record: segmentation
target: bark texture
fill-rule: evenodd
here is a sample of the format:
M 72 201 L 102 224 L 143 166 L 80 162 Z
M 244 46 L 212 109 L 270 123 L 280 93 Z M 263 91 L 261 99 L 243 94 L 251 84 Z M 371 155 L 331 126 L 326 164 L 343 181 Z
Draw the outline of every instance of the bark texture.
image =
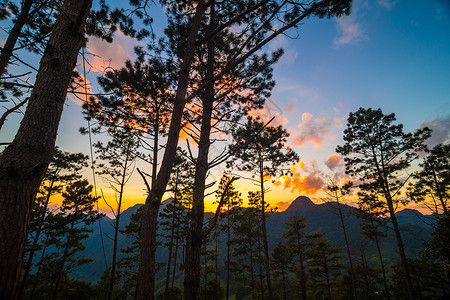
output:
M 0 283 L 0 299 L 15 299 L 17 295 L 17 290 L 23 257 L 25 240 L 27 232 L 32 204 L 42 179 L 51 159 L 68 86 L 76 63 L 78 52 L 82 45 L 84 24 L 91 6 L 92 0 L 67 0 L 62 7 L 63 12 L 59 16 L 42 58 L 34 87 L 30 96 L 29 103 L 18 131 L 11 145 L 7 147 L 0 157 L 0 258 Z

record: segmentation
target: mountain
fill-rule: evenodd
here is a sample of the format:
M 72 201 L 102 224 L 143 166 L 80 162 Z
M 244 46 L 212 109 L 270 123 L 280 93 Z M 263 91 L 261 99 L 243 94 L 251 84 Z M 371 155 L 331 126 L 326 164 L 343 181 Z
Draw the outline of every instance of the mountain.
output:
M 295 199 L 285 211 L 286 212 L 290 213 L 291 212 L 300 212 L 309 210 L 315 208 L 316 206 L 311 200 L 311 199 L 305 196 L 300 196 Z
M 285 223 L 294 215 L 304 217 L 307 225 L 307 229 L 311 232 L 323 232 L 332 242 L 334 246 L 341 247 L 345 246 L 336 202 L 317 204 L 313 203 L 309 197 L 299 195 L 284 212 L 268 213 L 267 228 L 270 251 L 278 242 L 283 240 L 282 234 L 286 229 Z M 106 265 L 110 265 L 113 241 L 108 237 L 113 237 L 113 220 L 106 217 L 92 227 L 94 231 L 84 243 L 86 245 L 85 256 L 93 258 L 94 262 L 75 269 L 71 275 L 76 278 L 92 282 L 96 282 L 104 272 Z M 417 256 L 419 250 L 423 248 L 423 241 L 429 240 L 431 236 L 431 217 L 425 216 L 416 210 L 405 209 L 397 213 L 397 215 L 408 257 Z M 345 219 L 347 232 L 351 248 L 355 257 L 359 257 L 359 252 L 363 249 L 367 257 L 375 259 L 376 254 L 374 245 L 360 234 L 360 220 L 353 214 L 354 208 L 345 204 L 340 205 Z M 381 246 L 387 265 L 398 260 L 394 233 L 390 229 L 386 238 L 381 238 Z M 138 204 L 123 211 L 120 221 L 120 228 L 124 229 L 129 222 L 131 216 L 142 204 Z M 164 247 L 158 247 L 157 254 L 157 261 L 165 261 L 168 253 Z M 131 243 L 126 236 L 119 234 L 118 248 L 123 248 Z M 223 246 L 219 255 L 219 259 L 225 259 L 225 247 Z M 220 245 L 225 245 L 225 234 L 219 238 Z M 172 200 L 168 199 L 162 203 L 161 211 Z M 214 213 L 205 213 L 205 219 L 212 217 Z M 163 271 L 157 274 L 157 280 L 163 277 Z M 101 240 L 101 231 L 103 235 L 103 246 Z M 122 257 L 121 251 L 118 259 Z M 105 251 L 103 256 L 103 247 Z

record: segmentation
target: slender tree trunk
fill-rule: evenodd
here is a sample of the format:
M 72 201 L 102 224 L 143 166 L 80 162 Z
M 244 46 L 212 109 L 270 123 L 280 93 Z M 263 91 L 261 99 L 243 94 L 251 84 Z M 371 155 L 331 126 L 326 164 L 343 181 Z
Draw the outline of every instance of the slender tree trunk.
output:
M 361 255 L 362 257 L 362 261 L 364 265 L 365 271 L 364 277 L 366 285 L 366 287 L 368 295 L 368 300 L 371 300 L 372 298 L 372 290 L 370 282 L 370 279 L 368 275 L 369 271 L 369 268 L 364 251 L 363 250 Z
M 174 286 L 175 276 L 176 276 L 177 260 L 179 244 L 179 235 L 180 237 L 178 226 L 176 235 L 177 234 L 175 242 L 175 247 L 174 260 L 172 276 L 171 286 L 172 290 Z
M 113 299 L 113 293 L 115 281 L 116 264 L 118 239 L 120 217 L 121 215 L 121 206 L 122 202 L 125 183 L 128 166 L 129 152 L 130 151 L 128 148 L 125 160 L 123 170 L 120 187 L 119 196 L 116 218 L 114 226 L 113 254 L 111 266 L 111 270 L 109 287 L 108 298 L 109 300 Z
M 387 280 L 385 268 L 384 264 L 380 247 L 379 242 L 378 236 L 375 233 L 374 239 L 375 237 L 375 242 L 376 244 L 379 257 L 380 263 L 382 270 L 383 279 L 384 287 L 387 299 L 390 300 L 390 298 Z M 371 220 L 373 228 L 375 226 L 373 222 L 373 220 Z
M 168 298 L 169 287 L 171 266 L 172 254 L 173 250 L 174 230 L 174 217 L 175 219 L 174 213 L 172 217 L 171 235 L 169 245 L 168 258 L 166 272 L 165 288 L 164 293 L 164 299 L 167 300 Z
M 208 240 L 204 239 L 205 243 L 204 244 L 204 300 L 207 300 L 207 294 L 208 276 L 208 271 L 207 264 L 208 260 L 207 245 L 207 241 Z
M 186 254 L 185 276 L 184 281 L 184 295 L 185 299 L 198 299 L 198 291 L 200 283 L 200 252 L 203 236 L 204 201 L 205 180 L 208 168 L 208 157 L 210 142 L 211 118 L 213 101 L 203 101 L 203 115 L 200 140 L 198 146 L 199 151 L 196 166 L 193 195 L 193 204 L 191 212 L 191 220 L 188 235 Z
M 416 297 L 409 270 L 408 263 L 404 248 L 403 242 L 401 236 L 399 227 L 393 206 L 392 199 L 389 197 L 387 200 L 390 216 L 394 231 L 395 232 L 396 240 L 400 255 L 403 268 L 408 294 L 410 300 L 415 300 Z
M 52 157 L 58 127 L 66 96 L 66 92 L 76 63 L 77 55 L 83 41 L 84 24 L 91 7 L 92 0 L 66 0 L 62 8 L 65 13 L 60 14 L 55 24 L 49 41 L 40 63 L 39 69 L 24 117 L 14 140 L 4 151 L 0 157 L 0 223 L 0 283 L 0 299 L 16 299 L 17 291 L 23 258 L 25 240 L 28 230 L 31 208 L 39 186 Z
M 193 202 L 191 214 L 191 221 L 188 236 L 184 284 L 184 295 L 185 299 L 198 299 L 200 280 L 200 251 L 202 243 L 203 235 L 204 201 L 205 182 L 208 169 L 208 158 L 210 146 L 211 121 L 214 99 L 214 86 L 215 82 L 211 79 L 214 77 L 215 57 L 215 47 L 214 38 L 207 44 L 208 52 L 206 71 L 206 81 L 210 83 L 205 89 L 202 101 L 203 105 L 201 129 L 200 138 L 198 144 L 198 156 L 196 162 L 195 176 L 193 190 Z M 210 30 L 214 30 L 215 18 L 215 12 L 214 10 L 215 4 L 214 0 L 210 4 L 211 11 L 210 26 Z
M 307 298 L 307 294 L 306 285 L 307 281 L 305 268 L 304 264 L 303 251 L 301 244 L 301 239 L 300 234 L 301 233 L 297 232 L 297 250 L 299 258 L 299 264 L 300 278 L 301 294 L 302 300 L 306 300 Z
M 253 246 L 251 240 L 251 236 L 249 236 L 249 248 L 250 254 L 249 252 L 250 266 L 250 288 L 252 297 L 252 299 L 254 294 L 253 294 L 255 286 L 254 274 L 254 270 L 253 265 L 254 264 L 253 259 Z
M 260 281 L 261 295 L 261 299 L 264 300 L 264 281 L 263 277 L 264 277 L 262 270 L 261 253 L 260 251 L 259 253 L 259 277 Z
M 337 191 L 335 191 L 335 197 L 337 201 L 339 215 L 343 232 L 349 262 L 351 274 L 352 285 L 352 289 L 353 299 L 357 300 L 356 284 L 354 271 L 351 253 L 350 246 L 348 240 L 346 229 L 344 221 L 341 207 L 338 194 L 337 195 Z
M 260 178 L 261 200 L 261 224 L 263 239 L 264 252 L 264 256 L 266 276 L 266 281 L 268 286 L 269 300 L 273 300 L 273 294 L 271 282 L 270 258 L 269 256 L 268 241 L 266 225 L 265 206 L 265 202 L 264 193 L 265 195 L 264 186 L 264 174 L 263 161 L 260 153 L 259 155 L 260 173 Z
M 161 197 L 152 190 L 147 198 L 146 203 L 143 207 L 141 237 L 142 241 L 141 246 L 140 260 L 138 272 L 138 278 L 136 290 L 136 299 L 154 299 L 155 287 L 155 281 L 156 265 L 155 261 L 156 247 L 157 221 L 162 195 Z
M 157 218 L 162 197 L 164 193 L 169 180 L 177 148 L 183 113 L 184 108 L 186 104 L 186 95 L 188 87 L 189 76 L 193 57 L 195 53 L 195 46 L 202 17 L 206 8 L 204 1 L 199 1 L 197 5 L 186 47 L 186 51 L 183 58 L 178 79 L 178 86 L 172 111 L 171 120 L 164 154 L 155 184 L 155 190 L 149 191 L 143 211 L 141 231 L 142 231 L 141 237 L 142 241 L 140 252 L 140 262 L 138 272 L 138 280 L 136 290 L 136 300 L 150 299 L 154 299 L 155 288 L 154 284 L 155 280 L 155 265 Z
M 33 0 L 25 0 L 22 5 L 20 13 L 2 49 L 0 57 L 0 77 L 5 71 L 13 52 L 16 43 L 20 35 L 21 31 L 23 27 L 27 21 Z
M 432 173 L 433 171 L 433 179 L 436 187 L 436 191 L 438 195 L 438 197 L 440 201 L 443 208 L 444 213 L 447 213 L 447 209 L 445 201 L 444 201 L 440 186 L 439 182 L 436 175 L 434 168 L 433 167 Z
M 405 280 L 408 296 L 410 300 L 415 300 L 416 298 L 415 293 L 410 274 L 407 259 L 404 248 L 394 208 L 388 178 L 386 174 L 385 165 L 383 159 L 382 155 L 380 163 L 376 158 L 375 163 L 378 175 L 378 178 L 381 182 L 381 186 L 388 208 L 396 239 L 397 244 L 399 251 L 404 274 Z M 374 147 L 372 145 L 372 156 L 375 158 L 377 157 Z
M 230 227 L 230 215 L 229 217 L 230 210 L 230 206 L 229 204 L 230 200 L 228 200 L 227 220 L 227 255 L 226 274 L 226 300 L 230 299 L 229 298 L 230 277 L 230 256 L 231 258 L 230 251 L 230 242 L 231 238 Z
M 218 274 L 219 276 L 218 267 L 219 246 L 218 239 L 218 233 L 216 233 L 215 238 L 215 281 L 218 282 Z

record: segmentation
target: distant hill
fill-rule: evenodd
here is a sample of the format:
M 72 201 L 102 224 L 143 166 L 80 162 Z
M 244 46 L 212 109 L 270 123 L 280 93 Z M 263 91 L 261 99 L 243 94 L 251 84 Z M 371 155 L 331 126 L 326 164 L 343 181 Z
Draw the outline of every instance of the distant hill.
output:
M 282 234 L 286 229 L 285 224 L 291 216 L 296 215 L 306 218 L 307 230 L 313 232 L 324 232 L 336 247 L 345 247 L 337 207 L 337 203 L 333 202 L 320 204 L 314 204 L 307 196 L 298 196 L 285 211 L 269 214 L 267 221 L 267 227 L 270 251 L 282 238 Z M 100 278 L 104 271 L 106 266 L 110 264 L 113 243 L 109 237 L 113 237 L 113 220 L 106 217 L 93 226 L 94 233 L 85 241 L 86 248 L 85 255 L 94 259 L 94 262 L 75 269 L 71 275 L 79 279 L 95 282 Z M 431 236 L 431 226 L 432 220 L 430 216 L 425 216 L 416 210 L 406 209 L 397 213 L 398 220 L 400 225 L 407 255 L 411 257 L 417 256 L 419 250 L 423 248 L 423 242 L 429 240 Z M 353 255 L 358 258 L 362 249 L 369 258 L 373 257 L 376 262 L 375 246 L 364 240 L 359 227 L 360 221 L 351 213 L 355 208 L 341 203 L 342 210 L 345 217 L 346 227 Z M 387 264 L 398 260 L 395 238 L 391 229 L 386 238 L 381 239 L 381 246 Z M 142 205 L 138 204 L 129 208 L 122 213 L 120 221 L 120 228 L 124 228 L 130 221 L 131 216 Z M 163 247 L 159 247 L 157 253 L 157 260 L 165 261 L 167 257 L 167 252 Z M 120 233 L 118 243 L 119 249 L 127 246 L 131 242 Z M 172 200 L 168 199 L 162 205 L 161 210 Z M 103 233 L 103 247 L 100 236 L 100 225 Z M 214 213 L 206 213 L 205 218 L 212 217 Z M 224 248 L 223 253 L 219 254 L 220 259 L 225 258 Z M 219 238 L 221 242 L 225 241 L 225 236 Z M 106 265 L 103 252 L 104 246 L 106 257 Z M 157 275 L 158 279 L 163 277 L 163 273 Z M 123 255 L 119 252 L 119 259 Z

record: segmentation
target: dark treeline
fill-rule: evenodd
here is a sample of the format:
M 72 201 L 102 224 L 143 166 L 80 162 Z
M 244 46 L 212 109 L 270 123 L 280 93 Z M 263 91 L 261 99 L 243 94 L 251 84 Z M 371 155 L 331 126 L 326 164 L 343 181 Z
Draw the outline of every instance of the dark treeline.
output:
M 105 1 L 94 2 L 90 0 L 40 1 L 25 0 L 18 6 L 14 0 L 0 3 L 0 19 L 13 23 L 0 58 L 0 98 L 9 105 L 0 118 L 0 129 L 10 114 L 26 106 L 22 122 L 13 141 L 9 141 L 0 156 L 0 299 L 329 299 L 422 299 L 448 296 L 449 261 L 448 242 L 449 145 L 438 145 L 430 150 L 425 145 L 432 132 L 427 127 L 406 134 L 401 124 L 395 124 L 395 114 L 384 115 L 380 109 L 361 109 L 349 115 L 343 143 L 335 151 L 344 157 L 346 173 L 352 180 L 342 184 L 342 178 L 332 177 L 328 189 L 329 195 L 337 204 L 340 233 L 344 237 L 346 249 L 337 248 L 316 228 L 309 228 L 302 217 L 291 217 L 279 233 L 285 238 L 272 247 L 266 223 L 276 210 L 266 202 L 267 181 L 290 174 L 290 166 L 300 159 L 287 145 L 289 134 L 285 129 L 249 113 L 262 109 L 274 86 L 273 66 L 283 54 L 283 49 L 269 51 L 267 44 L 279 35 L 293 33 L 309 18 L 331 18 L 350 14 L 351 0 L 293 1 L 255 0 L 223 1 L 131 1 L 127 7 L 110 8 Z M 88 156 L 55 150 L 56 135 L 67 92 L 80 96 L 89 126 L 80 130 L 86 134 L 104 134 L 110 141 L 93 145 L 91 164 L 96 176 L 105 178 L 116 197 L 113 202 L 81 176 L 88 165 Z M 73 71 L 81 49 L 83 65 L 88 63 L 84 50 L 88 37 L 95 36 L 111 42 L 117 29 L 129 36 L 145 42 L 146 46 L 136 48 L 136 58 L 120 69 L 109 68 L 97 79 L 104 93 L 89 95 L 84 75 Z M 404 239 L 395 213 L 398 206 L 413 201 L 431 204 L 435 219 L 432 237 L 419 257 L 407 257 Z M 95 207 L 97 201 L 106 201 L 114 216 L 112 236 L 100 236 L 99 251 L 104 252 L 104 275 L 96 284 L 73 279 L 71 273 L 92 260 L 85 256 L 85 242 L 102 216 Z M 377 247 L 376 260 L 352 248 L 341 203 L 351 190 L 357 193 L 362 234 Z M 130 219 L 126 227 L 122 226 L 122 205 L 129 178 L 134 173 L 140 174 L 147 197 L 144 204 Z M 398 262 L 387 266 L 380 241 L 391 228 L 394 235 Z M 162 36 L 156 36 L 152 29 L 152 5 L 162 5 L 168 24 Z M 248 193 L 246 207 L 234 183 L 239 180 L 250 180 L 256 189 Z M 204 199 L 212 193 L 216 196 L 217 210 L 209 219 L 205 218 Z M 33 52 L 41 58 L 38 68 L 25 63 L 18 57 L 22 50 Z M 210 172 L 220 166 L 227 169 L 214 192 L 215 182 L 209 182 Z M 29 73 L 14 74 L 15 63 L 31 69 Z M 156 253 L 163 246 L 167 252 L 167 261 L 158 260 Z M 105 251 L 103 238 L 114 241 L 111 253 Z M 168 192 L 173 200 L 161 210 L 162 198 Z M 187 136 L 185 150 L 177 146 L 182 132 Z M 119 236 L 127 236 L 126 248 L 119 249 Z M 25 78 L 31 73 L 37 76 L 33 84 Z M 164 273 L 163 283 L 156 281 L 160 272 Z M 411 171 L 418 161 L 418 171 Z

